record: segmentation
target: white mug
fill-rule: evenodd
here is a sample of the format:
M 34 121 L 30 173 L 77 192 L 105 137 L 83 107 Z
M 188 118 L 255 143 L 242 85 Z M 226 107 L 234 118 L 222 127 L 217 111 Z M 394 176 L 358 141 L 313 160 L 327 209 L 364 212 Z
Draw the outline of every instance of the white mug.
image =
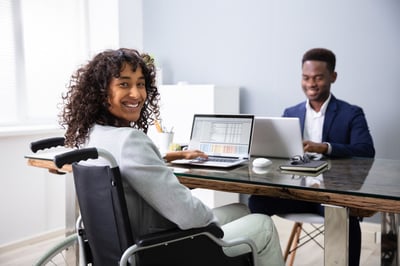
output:
M 169 148 L 173 141 L 174 133 L 172 132 L 160 132 L 162 133 L 158 133 L 158 146 L 161 153 L 162 154 L 163 154 L 169 151 Z

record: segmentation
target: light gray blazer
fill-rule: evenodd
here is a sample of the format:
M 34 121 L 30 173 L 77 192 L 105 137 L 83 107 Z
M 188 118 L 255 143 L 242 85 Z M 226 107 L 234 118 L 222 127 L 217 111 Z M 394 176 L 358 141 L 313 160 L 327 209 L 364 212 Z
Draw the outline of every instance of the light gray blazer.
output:
M 136 129 L 125 127 L 118 128 L 118 127 L 96 125 L 90 131 L 89 138 L 85 146 L 90 147 L 102 148 L 112 153 L 119 165 L 124 185 L 125 193 L 131 225 L 134 235 L 140 235 L 176 227 L 183 229 L 206 226 L 211 222 L 217 221 L 211 210 L 198 199 L 192 195 L 189 189 L 181 184 L 171 170 L 165 164 L 157 148 L 148 136 L 141 131 Z M 98 160 L 96 161 L 90 160 L 84 163 L 102 165 L 105 161 Z

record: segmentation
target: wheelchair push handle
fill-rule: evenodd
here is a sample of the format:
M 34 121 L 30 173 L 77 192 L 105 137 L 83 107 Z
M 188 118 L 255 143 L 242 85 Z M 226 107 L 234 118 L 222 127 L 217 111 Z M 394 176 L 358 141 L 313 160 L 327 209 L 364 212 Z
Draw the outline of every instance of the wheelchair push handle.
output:
M 95 148 L 82 148 L 84 149 L 79 149 L 71 151 L 56 155 L 54 158 L 54 162 L 55 164 L 58 168 L 62 168 L 65 164 L 70 164 L 84 160 L 92 159 L 96 159 L 99 157 L 98 150 Z
M 32 152 L 36 153 L 39 150 L 47 149 L 59 146 L 64 146 L 65 138 L 63 137 L 52 137 L 54 138 L 49 138 L 36 141 L 32 142 L 31 143 L 30 147 Z

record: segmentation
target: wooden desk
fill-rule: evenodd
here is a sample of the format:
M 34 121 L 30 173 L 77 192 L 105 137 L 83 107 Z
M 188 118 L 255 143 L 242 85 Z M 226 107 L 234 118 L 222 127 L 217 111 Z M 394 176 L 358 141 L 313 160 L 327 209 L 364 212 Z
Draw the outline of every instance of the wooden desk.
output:
M 321 182 L 317 185 L 309 186 L 302 184 L 302 180 L 316 177 L 302 175 L 281 173 L 277 167 L 285 161 L 281 160 L 274 160 L 268 171 L 264 173 L 255 173 L 249 164 L 227 171 L 213 169 L 189 168 L 174 167 L 174 171 L 181 183 L 191 188 L 201 188 L 248 194 L 266 195 L 321 203 L 326 204 L 325 209 L 325 265 L 347 265 L 348 227 L 349 211 L 358 210 L 377 211 L 382 212 L 382 236 L 381 240 L 382 254 L 382 265 L 399 265 L 398 250 L 398 241 L 400 202 L 400 161 L 379 159 L 341 159 L 343 160 L 329 160 L 329 169 L 318 177 Z M 30 158 L 27 163 L 33 166 L 41 167 L 54 171 L 58 170 L 51 162 Z M 388 254 L 392 255 L 391 261 L 385 258 Z M 65 168 L 64 171 L 70 171 L 70 168 Z

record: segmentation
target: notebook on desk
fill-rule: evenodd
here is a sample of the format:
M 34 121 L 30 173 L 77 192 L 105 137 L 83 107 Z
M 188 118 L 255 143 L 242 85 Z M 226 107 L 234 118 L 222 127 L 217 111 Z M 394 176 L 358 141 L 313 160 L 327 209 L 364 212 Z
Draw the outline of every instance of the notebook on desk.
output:
M 292 161 L 285 164 L 280 165 L 280 169 L 282 170 L 291 171 L 312 172 L 317 172 L 321 170 L 326 168 L 328 166 L 328 162 L 323 160 L 309 160 L 311 161 L 304 162 Z
M 299 119 L 291 117 L 255 117 L 254 127 L 251 148 L 250 152 L 251 156 L 256 156 L 270 158 L 289 158 L 296 156 L 303 155 L 304 151 L 303 150 L 302 137 Z
M 199 166 L 218 167 L 232 167 L 248 161 L 249 156 L 254 119 L 254 115 L 234 115 L 212 114 L 195 114 L 193 118 L 190 141 L 188 147 L 189 150 L 200 150 L 208 155 L 208 159 L 175 160 L 170 163 L 174 164 L 186 164 Z

